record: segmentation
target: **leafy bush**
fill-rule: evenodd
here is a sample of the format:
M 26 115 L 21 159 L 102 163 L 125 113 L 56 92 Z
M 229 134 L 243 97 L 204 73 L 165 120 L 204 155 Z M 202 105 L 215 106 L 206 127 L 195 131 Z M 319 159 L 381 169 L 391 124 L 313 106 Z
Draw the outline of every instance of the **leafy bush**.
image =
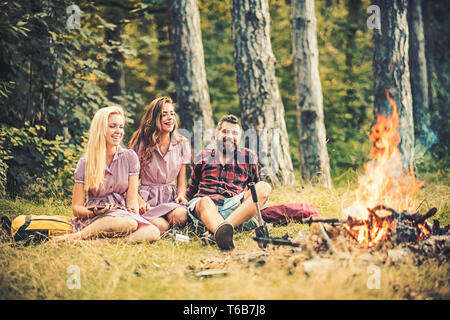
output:
M 56 197 L 58 198 L 70 196 L 73 183 L 73 173 L 78 159 L 81 155 L 81 150 L 82 146 L 75 146 L 67 142 L 60 136 L 56 136 L 56 139 L 50 140 L 43 138 L 46 130 L 45 127 L 38 125 L 30 126 L 26 123 L 25 128 L 6 127 L 4 126 L 0 128 L 0 149 L 8 169 L 6 176 L 6 191 L 11 197 L 19 196 L 27 198 Z

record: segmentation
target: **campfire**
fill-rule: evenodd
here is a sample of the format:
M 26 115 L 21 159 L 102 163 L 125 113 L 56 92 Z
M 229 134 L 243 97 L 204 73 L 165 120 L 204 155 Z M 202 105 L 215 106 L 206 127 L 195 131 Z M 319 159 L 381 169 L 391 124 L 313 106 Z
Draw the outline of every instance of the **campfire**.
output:
M 356 199 L 352 205 L 344 211 L 346 215 L 344 219 L 330 218 L 319 218 L 311 217 L 303 219 L 302 223 L 314 225 L 313 233 L 320 236 L 320 241 L 315 247 L 316 253 L 327 247 L 331 252 L 336 251 L 333 247 L 334 238 L 343 235 L 346 242 L 354 243 L 362 249 L 379 249 L 385 244 L 389 246 L 404 244 L 423 247 L 431 244 L 433 248 L 447 251 L 449 240 L 448 236 L 449 226 L 441 228 L 437 219 L 431 227 L 427 220 L 437 213 L 437 209 L 433 208 L 423 215 L 416 211 L 420 206 L 416 198 L 418 191 L 423 187 L 423 183 L 417 180 L 411 165 L 406 171 L 402 164 L 402 157 L 399 147 L 401 139 L 398 131 L 399 127 L 399 117 L 396 104 L 387 91 L 387 98 L 392 106 L 392 116 L 378 115 L 377 121 L 371 130 L 370 138 L 373 144 L 370 154 L 372 160 L 364 165 L 365 173 L 357 179 L 359 185 L 355 192 Z M 306 239 L 291 239 L 287 234 L 282 238 L 260 237 L 253 238 L 264 247 L 269 243 L 276 245 L 302 246 Z
M 370 137 L 373 144 L 370 155 L 373 160 L 365 164 L 365 173 L 358 180 L 359 186 L 356 191 L 356 200 L 351 207 L 348 222 L 343 225 L 347 237 L 366 247 L 375 247 L 394 236 L 398 239 L 415 242 L 422 240 L 431 235 L 431 228 L 424 217 L 415 212 L 417 207 L 416 196 L 419 189 L 423 187 L 423 183 L 416 180 L 415 173 L 411 165 L 408 170 L 404 170 L 402 163 L 402 156 L 398 147 L 401 140 L 398 130 L 399 126 L 399 117 L 396 103 L 387 92 L 387 97 L 393 109 L 391 116 L 378 115 L 376 124 L 372 127 Z M 431 210 L 426 216 L 427 218 L 434 214 L 437 210 Z
M 418 213 L 413 215 L 405 211 L 400 213 L 391 208 L 382 205 L 380 205 L 372 209 L 368 209 L 369 214 L 367 219 L 360 220 L 349 216 L 347 223 L 342 224 L 347 236 L 361 245 L 368 247 L 375 247 L 379 245 L 384 241 L 391 240 L 398 243 L 406 241 L 413 243 L 423 240 L 432 234 L 432 230 L 426 220 L 437 212 L 436 208 L 431 209 L 427 214 L 423 216 Z

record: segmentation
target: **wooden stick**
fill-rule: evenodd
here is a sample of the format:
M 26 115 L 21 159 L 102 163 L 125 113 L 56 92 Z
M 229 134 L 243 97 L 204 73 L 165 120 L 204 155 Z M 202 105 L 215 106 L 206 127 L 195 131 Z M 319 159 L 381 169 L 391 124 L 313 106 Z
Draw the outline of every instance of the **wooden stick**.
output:
M 319 231 L 322 238 L 329 249 L 331 253 L 333 253 L 337 252 L 334 246 L 332 241 L 329 237 L 325 229 L 321 223 L 318 224 L 319 228 Z

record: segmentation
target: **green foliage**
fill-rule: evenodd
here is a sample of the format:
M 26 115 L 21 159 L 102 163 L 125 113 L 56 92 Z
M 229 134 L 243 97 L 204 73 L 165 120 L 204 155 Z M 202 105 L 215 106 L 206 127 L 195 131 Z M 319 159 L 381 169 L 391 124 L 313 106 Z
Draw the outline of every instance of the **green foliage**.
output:
M 450 126 L 448 114 L 449 110 L 448 103 L 450 99 L 450 52 L 448 48 L 450 47 L 450 39 L 448 36 L 448 31 L 450 27 L 450 22 L 446 15 L 450 8 L 450 3 L 447 1 L 423 1 L 422 10 L 424 22 L 425 40 L 425 45 L 428 73 L 431 120 L 432 125 L 430 130 L 437 134 L 439 141 L 431 149 L 431 158 L 440 170 L 448 172 L 450 165 L 449 155 L 450 147 Z M 437 168 L 427 168 L 433 170 Z
M 81 146 L 77 147 L 66 142 L 59 136 L 52 140 L 45 139 L 45 127 L 38 125 L 30 126 L 27 122 L 23 128 L 5 127 L 0 127 L 0 146 L 7 168 L 7 192 L 12 196 L 21 196 L 29 198 L 52 197 L 69 197 L 73 184 L 73 173 L 78 159 L 81 155 Z
M 200 18 L 202 33 L 202 38 L 205 60 L 205 65 L 209 89 L 211 106 L 213 110 L 213 117 L 216 123 L 224 114 L 232 114 L 240 116 L 239 101 L 237 91 L 236 77 L 233 58 L 233 46 L 231 30 L 231 20 L 230 1 L 214 1 L 202 0 L 198 2 L 200 14 Z
M 92 117 L 97 110 L 112 103 L 107 99 L 107 84 L 113 80 L 106 74 L 106 65 L 113 60 L 111 52 L 118 51 L 124 56 L 125 88 L 123 98 L 127 121 L 125 144 L 140 121 L 146 105 L 157 96 L 168 95 L 177 100 L 173 74 L 173 57 L 170 43 L 168 5 L 164 0 L 97 1 L 93 2 L 61 0 L 37 1 L 3 1 L 0 5 L 0 111 L 1 140 L 0 147 L 0 195 L 6 191 L 10 196 L 46 194 L 55 197 L 70 194 L 74 166 L 81 155 L 81 148 Z M 335 182 L 340 184 L 350 172 L 357 173 L 368 159 L 370 147 L 369 132 L 373 117 L 372 31 L 366 27 L 368 0 L 349 0 L 339 1 L 315 0 L 319 54 L 319 71 L 321 79 L 331 172 Z M 206 71 L 214 120 L 227 113 L 240 114 L 234 65 L 231 26 L 230 0 L 220 1 L 198 0 Z M 448 39 L 440 36 L 447 30 L 448 21 L 441 15 L 447 11 L 448 4 L 429 1 L 423 7 L 433 128 L 438 133 L 440 141 L 430 152 L 416 161 L 419 172 L 439 171 L 442 176 L 448 175 L 448 128 L 447 105 L 449 94 Z M 276 74 L 285 110 L 285 117 L 294 168 L 299 170 L 294 71 L 291 58 L 292 48 L 289 0 L 269 0 L 272 48 L 277 60 Z M 114 27 L 110 20 L 110 5 L 120 14 L 122 27 L 122 42 L 105 43 L 105 31 Z M 81 29 L 68 30 L 66 7 L 75 3 L 81 8 Z
M 372 61 L 372 31 L 366 27 L 367 14 L 365 9 L 370 5 L 369 1 L 322 1 L 315 1 L 316 7 L 318 45 L 319 49 L 319 68 L 324 100 L 325 122 L 327 133 L 330 164 L 333 176 L 339 176 L 350 168 L 356 169 L 363 163 L 367 161 L 371 144 L 369 137 L 370 127 L 373 121 L 373 84 Z
M 96 5 L 91 2 L 78 2 L 81 9 L 81 29 L 68 30 L 66 26 L 67 17 L 66 8 L 74 2 L 62 0 L 39 2 L 29 0 L 20 2 L 5 2 L 0 5 L 0 65 L 4 71 L 0 76 L 0 112 L 3 116 L 0 122 L 2 129 L 2 146 L 10 158 L 2 158 L 1 173 L 8 164 L 7 189 L 9 196 L 23 195 L 50 194 L 68 196 L 72 186 L 66 183 L 72 179 L 62 178 L 73 174 L 72 160 L 81 154 L 72 154 L 83 144 L 83 136 L 89 127 L 91 118 L 98 109 L 111 103 L 106 96 L 106 86 L 111 80 L 104 70 L 110 58 L 109 54 L 117 49 L 128 59 L 136 54 L 135 50 L 126 44 L 113 43 L 108 45 L 104 43 L 104 29 L 114 27 L 102 17 L 104 5 Z M 127 103 L 125 107 L 128 123 L 132 123 L 136 109 L 142 106 L 142 97 L 132 89 L 123 94 Z
M 283 103 L 285 110 L 285 118 L 287 130 L 289 134 L 290 150 L 294 168 L 300 168 L 299 157 L 299 149 L 297 123 L 296 99 L 295 94 L 295 81 L 294 68 L 291 56 L 292 54 L 292 48 L 290 14 L 290 5 L 287 1 L 275 0 L 270 1 L 271 29 L 271 38 L 272 48 L 277 60 L 276 70 L 276 74 Z
M 167 2 L 160 0 L 152 0 L 154 1 L 137 2 L 135 6 L 142 8 L 143 14 L 134 19 L 130 19 L 124 27 L 123 41 L 125 45 L 135 50 L 135 54 L 126 56 L 124 65 L 126 86 L 130 95 L 134 95 L 137 97 L 133 101 L 133 106 L 128 105 L 127 110 L 133 109 L 134 114 L 130 116 L 130 120 L 129 125 L 126 131 L 126 142 L 131 136 L 132 132 L 136 130 L 147 106 L 154 98 L 164 95 L 170 96 L 176 101 L 176 94 L 175 85 L 173 77 L 173 58 L 171 52 L 168 23 L 169 22 Z

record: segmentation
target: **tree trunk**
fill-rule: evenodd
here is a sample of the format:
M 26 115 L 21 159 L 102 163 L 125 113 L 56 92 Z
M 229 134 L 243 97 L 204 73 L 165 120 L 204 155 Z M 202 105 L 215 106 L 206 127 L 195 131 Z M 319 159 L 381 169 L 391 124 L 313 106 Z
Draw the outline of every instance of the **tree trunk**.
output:
M 415 149 L 416 154 L 423 153 L 434 143 L 435 135 L 431 129 L 431 120 L 429 104 L 427 69 L 427 62 L 425 54 L 425 43 L 421 4 L 422 0 L 410 0 L 408 10 L 409 38 L 409 59 L 410 75 L 413 109 L 414 127 L 416 143 Z
M 113 80 L 107 86 L 107 96 L 109 100 L 122 106 L 125 107 L 126 102 L 124 96 L 125 86 L 124 61 L 124 56 L 117 48 L 113 48 L 112 53 L 108 55 L 108 62 L 106 66 L 106 74 Z M 110 29 L 105 29 L 105 43 L 110 46 L 120 46 L 122 43 L 122 25 L 121 23 L 122 15 L 121 9 L 113 6 L 108 6 L 105 11 L 106 19 L 108 22 L 114 24 L 116 28 Z
M 258 155 L 261 168 L 261 176 L 275 185 L 289 185 L 295 182 L 289 148 L 289 143 L 284 116 L 284 108 L 281 98 L 275 74 L 275 67 L 276 61 L 272 50 L 270 38 L 270 14 L 267 0 L 231 0 L 232 31 L 234 46 L 234 59 L 237 76 L 237 83 L 243 127 L 247 134 L 254 133 L 248 137 L 251 144 L 256 145 L 256 132 L 259 137 L 259 144 Z
M 170 36 L 173 49 L 175 78 L 177 94 L 177 111 L 180 117 L 181 122 L 180 127 L 189 131 L 194 130 L 204 134 L 208 130 L 214 129 L 214 125 L 205 68 L 203 47 L 201 33 L 199 12 L 196 0 L 173 0 L 169 8 L 171 21 L 170 26 Z M 199 141 L 194 141 L 194 151 L 198 151 L 198 145 Z M 196 132 L 193 137 L 197 137 Z
M 375 122 L 378 114 L 390 115 L 392 112 L 392 107 L 386 97 L 386 90 L 389 90 L 391 96 L 397 104 L 399 117 L 399 133 L 401 140 L 399 148 L 402 155 L 402 165 L 404 170 L 414 165 L 414 128 L 412 106 L 412 98 L 410 81 L 409 62 L 409 34 L 407 16 L 407 0 L 378 0 L 374 4 L 380 6 L 381 20 L 381 29 L 374 29 L 373 37 L 374 45 L 373 70 L 374 74 L 374 108 Z
M 330 189 L 331 181 L 328 154 L 326 144 L 326 132 L 324 122 L 322 89 L 319 76 L 317 39 L 316 30 L 316 20 L 314 12 L 314 4 L 313 0 L 293 0 L 292 5 L 291 17 L 292 25 L 293 61 L 295 71 L 297 114 L 297 122 L 299 138 L 299 148 L 302 178 L 306 181 L 318 181 Z

